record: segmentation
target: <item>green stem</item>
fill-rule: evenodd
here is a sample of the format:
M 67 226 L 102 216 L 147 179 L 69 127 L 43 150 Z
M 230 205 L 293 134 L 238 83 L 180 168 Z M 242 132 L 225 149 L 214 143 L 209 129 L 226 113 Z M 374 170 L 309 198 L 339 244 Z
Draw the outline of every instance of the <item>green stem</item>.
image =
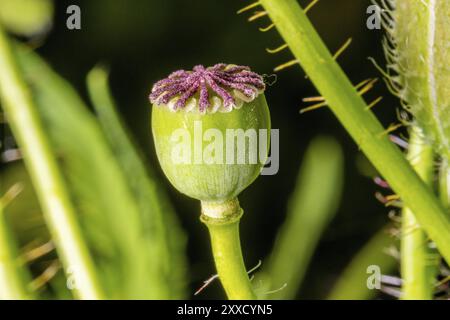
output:
M 236 199 L 225 202 L 217 203 L 210 203 L 202 202 L 202 214 L 201 218 L 202 222 L 206 224 L 209 230 L 213 254 L 218 275 L 227 295 L 230 300 L 252 300 L 257 298 L 252 288 L 245 266 L 240 245 L 239 230 L 239 222 L 243 212 Z
M 21 300 L 30 299 L 31 296 L 27 289 L 27 284 L 24 275 L 20 271 L 21 268 L 19 264 L 17 252 L 18 251 L 14 241 L 11 236 L 4 214 L 3 207 L 3 203 L 0 203 L 0 300 Z
M 439 176 L 439 190 L 441 201 L 448 212 L 450 208 L 450 171 L 449 160 L 447 159 L 443 159 L 441 164 Z
M 92 260 L 77 221 L 75 211 L 72 205 L 61 174 L 58 168 L 55 156 L 52 151 L 29 91 L 20 72 L 7 36 L 0 25 L 0 97 L 11 128 L 24 156 L 24 160 L 42 206 L 49 229 L 54 239 L 58 251 L 66 270 L 70 271 L 69 275 L 76 285 L 76 295 L 83 299 L 98 299 L 103 297 Z
M 401 263 L 401 271 L 403 282 L 402 291 L 402 299 L 409 300 L 429 300 L 433 298 L 434 288 L 434 284 L 436 275 L 438 260 L 435 259 L 438 255 L 429 248 L 427 235 L 420 226 L 413 213 L 408 207 L 405 207 L 402 212 Z M 426 184 L 432 186 L 434 169 L 433 171 L 434 160 L 432 147 L 424 141 L 423 134 L 417 127 L 413 127 L 411 131 L 411 135 L 408 153 L 408 159 L 416 171 Z
M 398 148 L 391 143 L 385 130 L 367 106 L 364 101 L 330 53 L 303 11 L 295 0 L 259 0 L 266 10 L 295 56 L 331 109 L 362 150 L 373 164 L 389 183 L 393 190 L 399 194 L 405 204 L 413 211 L 421 225 L 435 243 L 447 262 L 450 262 L 450 219 L 433 193 L 418 176 Z

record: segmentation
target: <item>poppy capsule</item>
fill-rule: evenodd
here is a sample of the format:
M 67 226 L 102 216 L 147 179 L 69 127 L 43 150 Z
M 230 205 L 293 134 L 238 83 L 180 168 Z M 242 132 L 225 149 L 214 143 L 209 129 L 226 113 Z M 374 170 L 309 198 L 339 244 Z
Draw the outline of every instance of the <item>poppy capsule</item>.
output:
M 149 99 L 153 105 L 152 112 L 152 131 L 158 159 L 165 174 L 174 187 L 182 193 L 204 202 L 220 202 L 233 199 L 257 178 L 267 159 L 270 140 L 270 114 L 264 94 L 265 85 L 262 77 L 244 66 L 217 64 L 211 67 L 195 66 L 192 71 L 178 70 L 154 85 Z

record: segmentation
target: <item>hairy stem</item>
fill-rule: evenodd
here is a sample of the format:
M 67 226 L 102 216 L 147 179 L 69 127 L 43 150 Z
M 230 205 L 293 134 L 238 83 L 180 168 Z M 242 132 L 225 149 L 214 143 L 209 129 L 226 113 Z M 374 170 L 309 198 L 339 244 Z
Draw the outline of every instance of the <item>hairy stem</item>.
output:
M 438 261 L 437 259 L 438 255 L 429 248 L 427 235 L 420 226 L 413 213 L 407 206 L 402 210 L 401 263 L 401 271 L 403 282 L 402 291 L 402 298 L 406 300 L 428 300 L 433 298 L 434 285 Z M 423 132 L 416 127 L 412 127 L 408 155 L 408 159 L 416 171 L 426 184 L 433 185 L 433 151 L 431 146 L 424 141 L 423 136 Z
M 399 95 L 406 103 L 409 110 L 418 124 L 423 130 L 428 142 L 434 144 L 436 152 L 446 159 L 450 159 L 450 88 L 448 84 L 450 80 L 450 71 L 448 67 L 450 58 L 450 51 L 449 47 L 450 35 L 448 31 L 450 27 L 449 13 L 450 9 L 450 2 L 446 0 L 423 0 L 419 1 L 401 0 L 396 0 L 392 10 L 388 9 L 392 20 L 392 29 L 387 29 L 388 37 L 393 41 L 391 54 L 388 58 L 388 68 L 392 69 L 399 76 L 390 78 L 393 82 L 397 81 L 400 86 Z M 385 52 L 389 52 L 387 47 Z
M 201 220 L 207 225 L 210 235 L 213 254 L 218 275 L 227 295 L 230 300 L 252 300 L 257 298 L 252 288 L 245 266 L 240 245 L 239 230 L 239 222 L 242 215 L 242 211 L 236 199 L 222 203 L 208 203 L 202 202 L 202 213 Z
M 52 151 L 33 101 L 17 64 L 10 44 L 6 34 L 0 26 L 0 96 L 4 110 L 7 116 L 13 132 L 24 156 L 25 164 L 29 172 L 44 212 L 45 218 L 56 245 L 58 252 L 69 275 L 75 282 L 77 296 L 83 299 L 98 299 L 103 297 L 97 278 L 94 266 L 80 228 L 62 176 L 58 168 L 55 156 Z
M 398 148 L 390 142 L 385 130 L 375 116 L 367 107 L 364 101 L 330 53 L 303 11 L 295 0 L 261 0 L 261 2 L 293 53 L 331 109 L 365 154 L 378 170 L 388 181 L 391 187 L 399 194 L 406 205 L 413 211 L 421 225 L 437 246 L 447 261 L 450 262 L 450 218 L 445 212 L 441 204 L 413 169 Z

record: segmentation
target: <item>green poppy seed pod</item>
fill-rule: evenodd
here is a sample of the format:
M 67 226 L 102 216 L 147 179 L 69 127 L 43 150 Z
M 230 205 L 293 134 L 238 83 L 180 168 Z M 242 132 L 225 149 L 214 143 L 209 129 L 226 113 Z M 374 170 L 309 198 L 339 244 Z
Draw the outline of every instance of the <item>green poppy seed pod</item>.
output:
M 152 131 L 158 159 L 165 174 L 176 189 L 192 198 L 207 202 L 221 202 L 233 199 L 243 190 L 256 179 L 267 159 L 270 140 L 270 116 L 264 93 L 265 85 L 261 76 L 253 72 L 247 67 L 232 65 L 218 64 L 208 68 L 197 66 L 191 71 L 179 70 L 155 84 L 150 95 L 150 100 L 153 104 L 152 113 Z

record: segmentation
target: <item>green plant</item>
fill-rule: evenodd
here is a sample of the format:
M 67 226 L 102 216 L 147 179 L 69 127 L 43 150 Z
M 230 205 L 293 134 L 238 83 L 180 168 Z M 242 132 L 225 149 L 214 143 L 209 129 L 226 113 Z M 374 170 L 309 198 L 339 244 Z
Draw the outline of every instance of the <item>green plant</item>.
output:
M 3 107 L 7 114 L 14 133 L 22 149 L 27 166 L 37 190 L 38 196 L 43 206 L 47 221 L 62 259 L 67 269 L 76 268 L 77 272 L 72 275 L 77 281 L 77 291 L 80 297 L 89 299 L 102 298 L 103 296 L 92 260 L 78 223 L 75 217 L 75 212 L 62 176 L 57 164 L 56 159 L 45 132 L 40 118 L 37 113 L 36 107 L 24 81 L 8 38 L 0 24 L 0 67 L 2 71 L 0 77 L 0 96 Z
M 185 240 L 162 188 L 156 187 L 157 182 L 155 177 L 150 174 L 150 168 L 146 168 L 127 135 L 122 131 L 120 122 L 111 130 L 111 125 L 117 118 L 106 85 L 105 73 L 99 70 L 93 71 L 89 77 L 90 93 L 101 116 L 103 127 L 89 111 L 87 107 L 73 88 L 36 55 L 26 50 L 21 50 L 20 60 L 27 79 L 32 85 L 39 113 L 49 130 L 52 146 L 65 159 L 59 162 L 59 167 L 67 181 L 72 198 L 80 215 L 79 219 L 85 238 L 96 257 L 96 264 L 101 276 L 101 283 L 106 292 L 108 298 L 126 298 L 145 299 L 180 298 L 184 296 L 184 276 L 185 272 L 184 253 Z M 58 106 L 58 110 L 68 116 L 72 121 L 66 121 L 54 112 L 54 106 Z M 128 178 L 125 172 L 133 172 Z M 81 143 L 67 143 L 70 141 L 78 141 Z
M 280 229 L 271 254 L 256 278 L 256 282 L 260 282 L 263 286 L 257 290 L 261 298 L 281 299 L 294 299 L 306 274 L 309 262 L 322 234 L 336 213 L 340 200 L 344 182 L 344 157 L 340 146 L 332 137 L 318 137 L 312 140 L 304 156 L 303 162 L 298 175 L 296 186 L 289 200 L 287 216 L 284 223 Z M 270 296 L 265 292 L 271 292 Z M 317 177 L 321 177 L 320 181 Z
M 80 225 L 80 234 L 95 257 L 95 268 L 99 275 L 99 280 L 107 298 L 154 299 L 183 298 L 185 290 L 184 236 L 174 216 L 173 211 L 157 182 L 144 165 L 117 118 L 106 87 L 106 76 L 100 71 L 93 72 L 89 82 L 92 95 L 105 128 L 105 132 L 70 85 L 50 69 L 35 53 L 16 45 L 15 52 L 20 64 L 18 68 L 33 89 L 29 92 L 35 104 L 34 115 L 45 124 L 51 150 L 59 155 L 55 168 L 63 178 L 72 203 L 78 212 L 77 221 Z M 56 290 L 59 297 L 67 297 L 66 281 L 72 283 L 75 289 L 79 286 L 79 280 L 73 278 L 80 270 L 66 265 L 67 279 L 59 277 L 52 279 L 50 285 Z M 133 179 L 125 179 L 125 172 L 132 172 Z M 60 112 L 69 117 L 69 122 L 60 117 Z M 94 296 L 78 295 L 82 298 L 94 298 Z M 89 141 L 89 143 L 73 143 L 73 142 Z
M 366 300 L 371 299 L 377 294 L 377 290 L 369 289 L 367 285 L 368 277 L 367 268 L 370 266 L 378 266 L 381 272 L 385 274 L 392 272 L 396 269 L 398 263 L 395 258 L 387 254 L 388 250 L 394 247 L 396 243 L 392 236 L 388 234 L 388 230 L 394 227 L 390 224 L 383 227 L 367 241 L 367 242 L 357 253 L 348 264 L 340 275 L 338 281 L 333 285 L 332 289 L 327 298 L 331 300 Z
M 410 132 L 410 144 L 408 158 L 423 180 L 433 189 L 435 177 L 434 162 L 436 154 L 442 163 L 441 176 L 446 177 L 450 148 L 449 142 L 450 92 L 448 86 L 450 75 L 448 64 L 450 53 L 447 45 L 450 39 L 446 31 L 450 26 L 448 15 L 450 8 L 448 1 L 430 0 L 413 2 L 401 0 L 384 3 L 382 16 L 386 32 L 384 47 L 387 63 L 386 82 L 393 93 L 400 98 L 404 107 L 413 117 Z M 439 262 L 436 251 L 430 250 L 427 235 L 410 209 L 406 207 L 403 211 L 401 249 L 402 255 L 403 299 L 429 299 L 433 297 L 437 269 Z M 444 178 L 440 191 L 444 206 L 448 209 L 447 196 L 447 178 Z
M 0 22 L 9 30 L 17 34 L 30 36 L 38 34 L 48 29 L 52 25 L 53 7 L 53 2 L 50 0 L 15 0 L 17 1 L 0 0 Z
M 255 297 L 244 264 L 241 251 L 238 227 L 243 212 L 236 197 L 256 179 L 267 159 L 270 128 L 270 116 L 267 104 L 263 93 L 265 86 L 262 78 L 247 67 L 220 64 L 207 68 L 198 65 L 191 71 L 175 71 L 167 78 L 155 83 L 149 98 L 153 104 L 152 115 L 152 129 L 157 155 L 164 172 L 172 184 L 181 192 L 193 198 L 201 201 L 202 214 L 201 219 L 207 226 L 210 232 L 213 254 L 220 279 L 230 299 L 250 299 Z M 207 146 L 203 148 L 203 140 L 211 141 Z
M 449 261 L 448 239 L 450 227 L 448 216 L 433 196 L 431 191 L 413 173 L 404 160 L 400 160 L 401 155 L 388 140 L 384 131 L 330 54 L 306 17 L 305 13 L 294 0 L 286 0 L 274 2 L 263 0 L 247 8 L 262 5 L 273 22 L 273 26 L 277 27 L 289 47 L 297 59 L 291 62 L 301 64 L 323 97 L 323 105 L 328 105 L 336 115 L 379 171 L 385 176 L 394 190 L 398 192 L 406 206 L 403 212 L 402 251 L 402 273 L 404 277 L 404 298 L 432 298 L 433 294 L 436 265 L 435 255 L 428 248 L 427 235 L 420 230 L 419 222 L 435 242 L 445 258 Z M 446 46 L 448 42 L 447 30 L 449 5 L 447 1 L 400 1 L 383 1 L 383 9 L 379 12 L 388 34 L 384 49 L 388 60 L 388 71 L 386 81 L 391 91 L 401 98 L 406 108 L 414 117 L 409 155 L 409 159 L 420 176 L 429 186 L 433 181 L 433 154 L 430 145 L 434 146 L 435 151 L 443 160 L 441 175 L 441 198 L 444 194 L 444 205 L 447 206 L 447 187 L 448 139 L 449 98 L 448 85 L 449 75 L 447 66 L 449 52 Z M 430 202 L 424 206 L 418 203 L 426 199 Z M 431 216 L 440 223 L 433 223 Z M 397 163 L 401 167 L 392 170 Z M 412 194 L 420 190 L 414 198 Z
M 437 270 L 439 262 L 438 255 L 429 246 L 427 235 L 420 227 L 414 215 L 409 208 L 405 207 L 402 212 L 401 251 L 401 271 L 403 283 L 402 299 L 432 299 L 434 295 L 434 288 Z M 409 160 L 422 179 L 432 187 L 434 177 L 433 173 L 433 152 L 431 146 L 424 141 L 423 134 L 417 127 L 413 127 L 411 133 L 408 155 Z
M 18 144 L 25 166 L 19 161 L 1 170 L 0 229 L 0 299 L 71 299 L 180 299 L 188 297 L 186 237 L 156 171 L 139 151 L 117 108 L 108 86 L 108 71 L 98 66 L 87 75 L 87 88 L 93 111 L 70 84 L 60 76 L 32 49 L 15 41 L 6 31 L 25 37 L 32 46 L 38 44 L 50 27 L 53 8 L 51 0 L 0 0 L 0 102 L 7 122 Z M 241 66 L 220 64 L 208 68 L 197 66 L 191 71 L 178 71 L 157 83 L 151 92 L 153 142 L 164 174 L 178 191 L 200 201 L 202 222 L 208 227 L 217 274 L 205 282 L 205 286 L 218 276 L 229 299 L 293 299 L 307 275 L 310 260 L 337 208 L 343 183 L 343 158 L 340 146 L 331 138 L 315 138 L 309 146 L 289 202 L 285 220 L 278 231 L 272 251 L 253 281 L 242 257 L 239 228 L 243 211 L 237 198 L 260 174 L 269 150 L 271 121 L 264 91 L 271 76 L 260 76 Z M 277 28 L 286 43 L 269 52 L 274 53 L 289 48 L 296 58 L 275 70 L 300 64 L 322 96 L 309 99 L 320 103 L 308 109 L 326 106 L 330 108 L 379 172 L 398 195 L 402 218 L 392 224 L 400 225 L 401 299 L 432 299 L 438 286 L 440 255 L 450 262 L 450 152 L 449 51 L 450 3 L 445 0 L 381 0 L 380 16 L 387 33 L 384 49 L 387 60 L 386 71 L 380 69 L 390 90 L 399 97 L 410 119 L 402 116 L 401 122 L 408 127 L 409 139 L 406 156 L 389 140 L 390 127 L 385 131 L 370 109 L 379 99 L 367 105 L 361 95 L 374 85 L 370 80 L 354 86 L 335 61 L 348 42 L 332 56 L 305 14 L 318 0 L 314 0 L 303 10 L 295 0 L 260 0 L 239 11 L 262 7 L 250 20 L 267 17 L 274 22 L 261 31 Z M 376 294 L 367 288 L 368 266 L 377 265 L 383 273 L 395 270 L 396 262 L 384 252 L 396 243 L 382 228 L 355 256 L 338 279 L 329 295 L 329 299 L 370 299 Z M 41 205 L 35 203 L 34 191 Z
M 0 300 L 9 299 L 29 299 L 33 297 L 27 285 L 27 281 L 31 278 L 27 271 L 20 266 L 21 262 L 18 256 L 18 249 L 17 243 L 11 232 L 10 227 L 5 215 L 4 208 L 9 202 L 13 200 L 18 193 L 20 193 L 21 189 L 20 185 L 14 185 L 0 200 L 0 283 L 3 283 L 0 287 Z
M 381 125 L 351 83 L 328 50 L 301 8 L 295 0 L 282 0 L 278 1 L 262 0 L 258 2 L 263 6 L 296 58 L 298 63 L 302 66 L 322 96 L 324 100 L 372 163 L 388 181 L 393 190 L 399 194 L 403 201 L 414 213 L 422 226 L 430 237 L 435 243 L 446 260 L 450 262 L 450 219 L 438 200 L 413 170 L 403 155 L 388 138 L 386 131 Z

